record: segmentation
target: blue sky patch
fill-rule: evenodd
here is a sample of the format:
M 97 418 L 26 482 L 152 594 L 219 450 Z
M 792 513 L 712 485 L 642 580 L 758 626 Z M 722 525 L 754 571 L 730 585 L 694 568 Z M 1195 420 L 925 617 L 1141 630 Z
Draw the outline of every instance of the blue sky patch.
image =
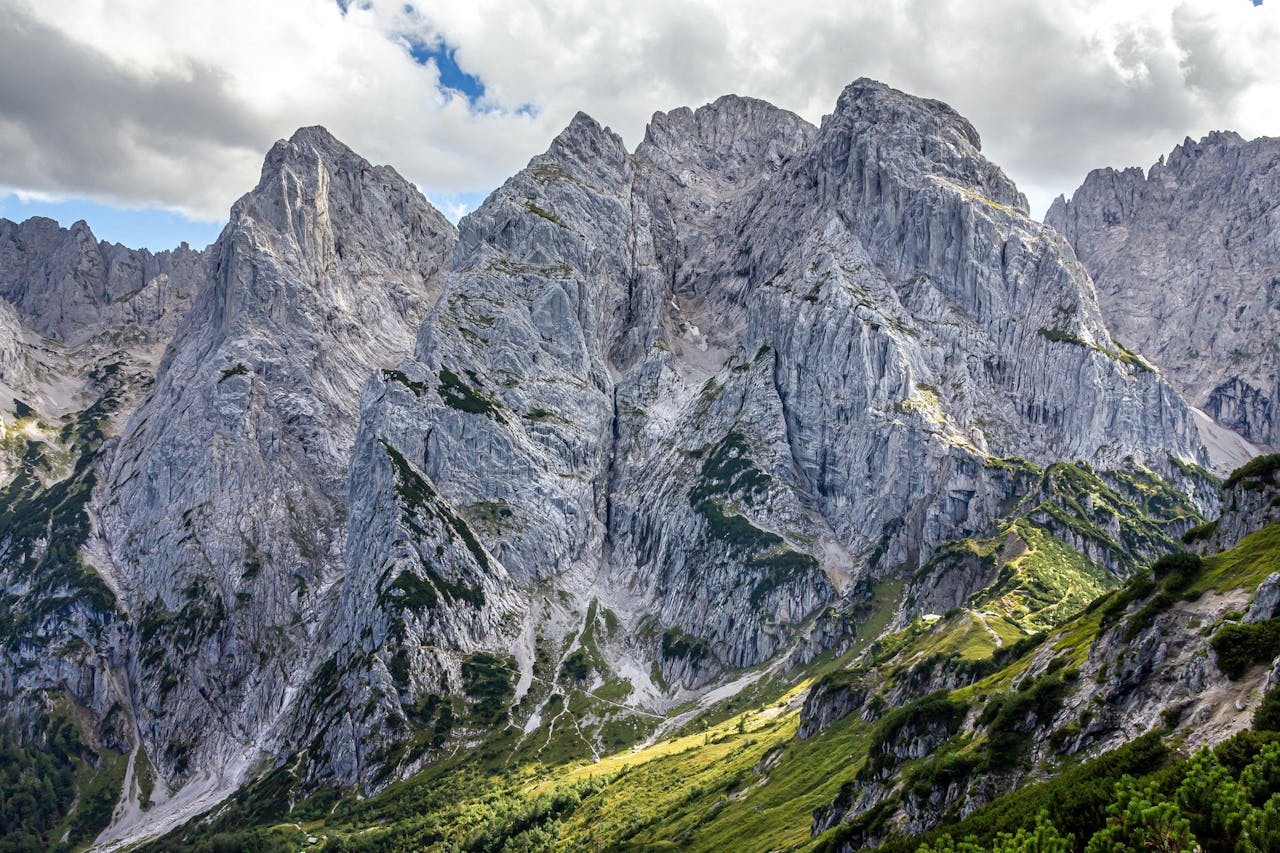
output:
M 439 71 L 441 87 L 463 94 L 473 104 L 485 94 L 485 87 L 479 78 L 463 70 L 456 61 L 456 49 L 443 40 L 434 45 L 417 42 L 410 42 L 410 54 L 420 65 L 434 62 Z
M 132 248 L 146 248 L 155 251 L 171 249 L 186 241 L 192 248 L 201 249 L 216 239 L 226 222 L 204 222 L 189 220 L 178 212 L 156 208 L 126 209 L 81 199 L 71 199 L 55 201 L 23 200 L 13 193 L 0 196 L 0 217 L 20 222 L 34 216 L 42 216 L 57 220 L 64 228 L 81 219 L 86 220 L 97 239 L 121 243 Z
M 488 196 L 490 192 L 482 191 L 468 191 L 455 193 L 431 192 L 428 197 L 432 204 L 448 219 L 456 225 L 461 218 L 476 209 Z

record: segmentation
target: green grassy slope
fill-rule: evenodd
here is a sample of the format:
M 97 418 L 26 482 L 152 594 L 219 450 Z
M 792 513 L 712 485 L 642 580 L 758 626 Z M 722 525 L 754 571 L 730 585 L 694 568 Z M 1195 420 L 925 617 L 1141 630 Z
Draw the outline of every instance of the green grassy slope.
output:
M 1160 731 L 1086 765 L 1066 756 L 1058 768 L 1028 765 L 1029 736 L 1020 721 L 1052 712 L 1070 689 L 1074 671 L 1104 627 L 1138 621 L 1164 591 L 1183 599 L 1212 590 L 1250 589 L 1280 565 L 1280 525 L 1270 525 L 1224 553 L 1195 564 L 1192 576 L 1144 575 L 1041 637 L 998 648 L 967 609 L 915 625 L 870 644 L 851 667 L 831 666 L 826 683 L 864 679 L 872 688 L 870 720 L 854 712 L 808 740 L 797 738 L 802 700 L 818 671 L 759 707 L 648 745 L 622 751 L 597 761 L 505 763 L 492 749 L 486 766 L 461 754 L 365 801 L 331 793 L 292 807 L 256 791 L 240 801 L 258 804 L 251 816 L 232 807 L 223 820 L 177 834 L 152 849 L 260 849 L 395 850 L 784 850 L 833 849 L 869 834 L 901 851 L 939 839 L 949 828 L 909 841 L 894 834 L 892 810 L 966 775 L 1020 772 L 1051 781 L 1021 788 L 954 825 L 953 832 L 995 845 L 997 833 L 1034 829 L 1041 806 L 1063 800 L 1080 802 L 1080 821 L 1060 821 L 1062 832 L 1095 833 L 1108 820 L 1105 808 L 1122 773 L 1137 774 L 1169 793 L 1179 789 L 1178 769 L 1187 767 L 1176 737 Z M 826 807 L 857 782 L 885 769 L 902 783 L 883 806 L 815 838 L 810 835 L 815 811 Z M 969 720 L 922 758 L 901 761 L 876 751 L 915 721 L 937 718 L 941 707 Z M 926 665 L 936 676 L 938 666 L 960 667 L 964 685 L 892 708 L 883 697 L 908 691 Z M 1034 679 L 1021 678 L 1032 657 L 1047 650 L 1058 659 Z M 1264 739 L 1238 747 L 1257 753 Z

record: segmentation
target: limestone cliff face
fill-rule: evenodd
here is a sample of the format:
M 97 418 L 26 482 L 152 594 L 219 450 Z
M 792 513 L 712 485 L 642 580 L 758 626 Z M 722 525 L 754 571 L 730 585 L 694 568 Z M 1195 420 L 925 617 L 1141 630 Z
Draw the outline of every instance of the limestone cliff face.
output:
M 395 363 L 411 347 L 413 333 L 439 294 L 441 270 L 454 245 L 455 231 L 410 184 L 388 167 L 373 167 L 319 128 L 306 128 L 271 149 L 257 187 L 234 206 L 229 224 L 209 253 L 208 274 L 159 367 L 154 390 L 134 413 L 111 455 L 93 506 L 104 571 L 122 593 L 131 620 L 136 712 L 143 739 L 166 778 L 180 781 L 195 773 L 232 778 L 243 772 L 305 675 L 325 612 L 334 605 L 329 588 L 341 573 L 346 503 L 346 468 L 353 444 L 360 387 L 372 371 Z
M 316 764 L 343 778 L 369 779 L 399 727 L 427 697 L 460 690 L 467 658 L 479 650 L 512 655 L 512 674 L 527 690 L 538 641 L 570 642 L 592 600 L 616 616 L 624 639 L 603 650 L 609 670 L 627 674 L 637 700 L 659 709 L 730 671 L 769 660 L 824 626 L 824 609 L 869 574 L 923 562 L 940 543 L 984 529 L 1018 487 L 995 458 L 1080 459 L 1105 469 L 1137 460 L 1161 469 L 1204 458 L 1189 410 L 1155 371 L 1110 339 L 1087 275 L 1055 231 L 1032 220 L 1013 182 L 982 156 L 974 128 L 947 106 L 858 80 L 819 129 L 762 102 L 728 96 L 704 108 L 656 115 L 641 145 L 630 154 L 616 135 L 580 114 L 552 145 L 466 219 L 441 300 L 423 326 L 412 357 L 366 387 L 352 464 L 346 574 L 334 634 L 344 641 L 318 694 L 346 685 Z M 355 696 L 374 697 L 353 715 Z
M 1157 364 L 1188 401 L 1224 426 L 1260 445 L 1280 444 L 1280 352 L 1276 345 L 1280 314 L 1280 140 L 1268 137 L 1247 141 L 1234 133 L 1212 133 L 1199 141 L 1188 139 L 1144 173 L 1139 168 L 1094 170 L 1068 201 L 1060 197 L 1051 208 L 1045 220 L 1065 236 L 1094 279 L 1103 313 L 1117 338 Z

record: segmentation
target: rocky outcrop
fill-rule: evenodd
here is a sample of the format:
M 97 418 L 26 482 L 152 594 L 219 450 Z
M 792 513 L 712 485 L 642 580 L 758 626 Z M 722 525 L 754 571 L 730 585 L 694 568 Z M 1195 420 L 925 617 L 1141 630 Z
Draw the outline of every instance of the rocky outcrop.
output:
M 395 364 L 412 345 L 413 333 L 439 294 L 441 271 L 453 248 L 456 232 L 410 184 L 388 167 L 373 167 L 320 128 L 306 128 L 271 149 L 257 187 L 234 205 L 230 222 L 208 255 L 209 274 L 160 365 L 153 392 L 132 416 L 104 469 L 93 507 L 103 571 L 121 593 L 132 622 L 134 703 L 141 735 L 163 777 L 178 783 L 196 774 L 234 785 L 270 741 L 270 729 L 298 691 L 334 601 L 331 588 L 342 573 L 348 461 L 353 447 L 360 388 L 371 372 Z
M 30 378 L 32 368 L 31 359 L 24 341 L 26 332 L 12 307 L 5 302 L 0 301 L 0 382 L 12 393 L 14 389 L 25 387 Z
M 1234 472 L 1224 483 L 1221 515 L 1214 521 L 1200 526 L 1187 533 L 1185 539 L 1190 549 L 1202 554 L 1214 553 L 1233 547 L 1250 534 L 1275 521 L 1280 521 L 1280 455 L 1273 454 L 1256 458 Z
M 1197 142 L 1189 138 L 1144 173 L 1139 168 L 1094 170 L 1069 200 L 1057 199 L 1045 219 L 1065 236 L 1094 279 L 1102 311 L 1116 337 L 1155 363 L 1187 399 L 1221 424 L 1259 445 L 1280 445 L 1280 353 L 1273 344 L 1280 329 L 1280 283 L 1275 262 L 1280 253 L 1280 139 L 1261 138 L 1250 141 L 1230 132 L 1210 134 Z M 1237 457 L 1223 461 L 1226 471 L 1244 461 Z
M 1263 622 L 1275 618 L 1280 610 L 1280 573 L 1272 573 L 1259 586 L 1248 610 L 1241 621 L 1247 624 Z
M 850 679 L 840 674 L 823 678 L 807 692 L 801 711 L 797 737 L 805 739 L 825 730 L 833 724 L 854 712 L 865 708 L 871 690 L 864 679 Z

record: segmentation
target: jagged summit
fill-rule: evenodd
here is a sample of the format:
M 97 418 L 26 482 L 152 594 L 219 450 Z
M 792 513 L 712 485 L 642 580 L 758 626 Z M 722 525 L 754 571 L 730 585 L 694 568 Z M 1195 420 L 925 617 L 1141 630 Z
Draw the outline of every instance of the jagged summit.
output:
M 332 166 L 340 166 L 344 160 L 354 158 L 363 162 L 363 159 L 322 125 L 300 127 L 287 139 L 278 140 L 272 147 L 264 159 L 263 174 L 272 172 L 280 168 L 281 164 L 291 157 L 306 156 L 313 156 L 325 161 Z
M 695 174 L 708 177 L 713 175 L 729 189 L 734 185 L 741 187 L 776 169 L 785 158 L 804 146 L 817 130 L 797 115 L 761 100 L 733 95 L 726 95 L 693 111 L 686 107 L 653 114 L 637 153 L 680 181 L 692 180 Z
M 972 124 L 949 105 L 941 101 L 913 96 L 870 78 L 859 78 L 843 89 L 836 103 L 835 114 L 858 116 L 869 124 L 904 125 L 919 133 L 955 132 L 976 151 L 981 151 L 980 136 Z
M 568 124 L 552 141 L 547 152 L 539 157 L 573 165 L 586 178 L 594 174 L 599 177 L 604 177 L 617 169 L 628 154 L 620 134 L 602 125 L 585 112 L 579 111 Z M 536 156 L 532 162 L 540 160 Z
M 1214 130 L 1197 140 L 1190 136 L 1185 137 L 1182 143 L 1174 147 L 1171 153 L 1166 157 L 1162 157 L 1161 161 L 1167 164 L 1180 159 L 1193 159 L 1201 153 L 1210 148 L 1229 147 L 1250 144 L 1241 135 L 1234 131 L 1228 131 Z
M 1029 210 L 1026 199 L 1002 170 L 982 156 L 980 137 L 970 122 L 948 105 L 939 101 L 912 96 L 875 81 L 863 78 L 849 85 L 841 94 L 834 112 L 823 119 L 821 137 L 830 140 L 832 156 L 844 156 L 841 148 L 852 143 L 865 149 L 864 156 L 883 163 L 890 168 L 934 180 L 940 178 L 952 181 L 992 201 L 1013 208 L 1026 216 Z
M 695 109 L 681 107 L 668 111 L 655 112 L 646 128 L 644 143 L 661 146 L 663 140 L 699 141 L 720 146 L 759 144 L 763 139 L 744 140 L 734 135 L 735 130 L 746 128 L 756 131 L 758 136 L 761 129 L 780 130 L 787 125 L 814 128 L 808 122 L 791 112 L 759 99 L 728 94 Z
M 394 366 L 411 349 L 416 329 L 436 301 L 457 231 L 414 187 L 388 167 L 374 167 L 321 128 L 304 128 L 269 152 L 260 184 L 236 203 L 222 235 L 210 250 L 209 275 L 165 354 L 152 393 L 128 422 L 95 497 L 103 568 L 131 601 L 135 618 L 163 627 L 132 640 L 142 668 L 134 713 L 158 767 L 175 782 L 202 774 L 203 784 L 235 786 L 245 771 L 244 754 L 265 745 L 308 669 L 330 605 L 324 594 L 341 571 L 346 509 L 346 478 L 361 390 L 371 373 Z M 198 612 L 199 631 L 174 628 L 175 614 Z M 181 670 L 186 674 L 177 687 L 164 681 L 163 673 Z

